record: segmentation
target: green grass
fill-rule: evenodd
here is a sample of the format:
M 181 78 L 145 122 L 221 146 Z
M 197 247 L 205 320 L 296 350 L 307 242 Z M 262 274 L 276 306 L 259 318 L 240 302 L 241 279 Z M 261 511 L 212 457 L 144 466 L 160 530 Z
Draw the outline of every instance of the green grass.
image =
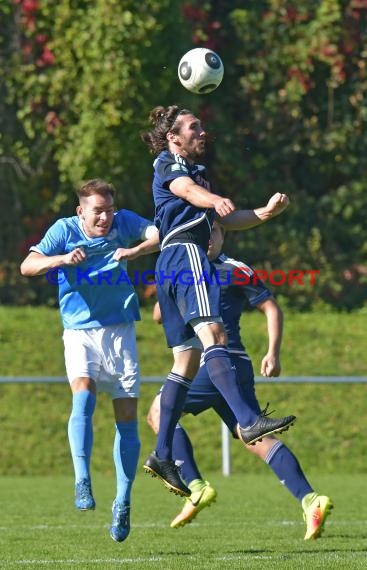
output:
M 320 469 L 322 473 L 332 473 L 336 471 L 365 473 L 367 468 L 366 412 L 367 385 L 260 385 L 257 391 L 262 402 L 270 401 L 278 413 L 292 412 L 298 417 L 297 423 L 282 438 L 297 455 L 305 471 Z M 72 470 L 67 435 L 67 424 L 71 406 L 69 388 L 66 384 L 54 384 L 1 385 L 0 396 L 1 443 L 0 450 L 0 475 L 45 475 L 50 473 L 67 475 Z M 210 410 L 199 417 L 187 416 L 182 420 L 193 441 L 197 460 L 203 472 L 221 470 L 221 436 L 219 418 Z M 94 422 L 95 443 L 92 462 L 96 473 L 113 474 L 112 450 L 114 427 L 111 403 L 105 395 L 101 394 L 98 399 Z M 158 386 L 145 384 L 143 388 L 139 409 L 140 438 L 142 443 L 141 460 L 154 448 L 155 437 L 146 425 L 145 416 Z M 248 453 L 237 440 L 231 443 L 232 453 L 232 467 L 235 474 L 246 468 L 246 472 L 261 473 L 265 470 L 262 462 Z
M 295 427 L 284 435 L 284 439 L 297 455 L 305 471 L 318 470 L 322 473 L 366 473 L 367 440 L 365 436 L 367 429 L 365 406 L 367 399 L 367 384 L 291 384 L 281 384 L 275 379 L 269 384 L 258 384 L 257 391 L 259 401 L 264 405 L 268 402 L 278 415 L 293 413 L 298 417 Z M 0 475 L 68 475 L 72 470 L 67 438 L 67 423 L 71 407 L 70 388 L 66 384 L 2 384 L 0 392 L 0 418 L 1 424 Z M 364 310 L 350 314 L 328 313 L 292 314 L 287 312 L 283 348 L 283 375 L 366 375 L 365 340 L 367 336 L 367 320 Z M 42 307 L 0 307 L 0 376 L 64 376 L 62 332 L 58 310 Z M 196 456 L 203 473 L 221 470 L 221 444 L 220 423 L 214 412 L 209 411 L 197 418 L 188 415 L 182 420 L 193 440 Z M 172 362 L 171 353 L 165 346 L 162 328 L 152 323 L 150 309 L 143 309 L 143 322 L 137 324 L 138 344 L 142 375 L 164 377 Z M 110 400 L 102 393 L 98 398 L 94 422 L 95 444 L 92 462 L 95 472 L 112 476 L 113 466 L 111 455 L 114 426 Z M 257 311 L 243 316 L 244 335 L 257 372 L 266 346 L 266 330 L 264 318 Z M 145 416 L 159 385 L 143 384 L 139 408 L 140 435 L 142 443 L 141 460 L 154 448 L 155 437 L 146 425 Z M 261 461 L 245 452 L 237 442 L 232 443 L 232 468 L 234 473 L 242 473 L 244 466 L 249 473 L 264 473 L 264 467 Z
M 353 570 L 365 568 L 367 552 L 367 505 L 364 499 L 365 477 L 342 474 L 315 477 L 315 484 L 334 499 L 335 509 L 326 524 L 323 537 L 316 541 L 303 541 L 305 528 L 299 503 L 268 472 L 258 476 L 244 474 L 225 478 L 217 474 L 210 474 L 210 481 L 218 489 L 218 500 L 214 505 L 200 513 L 192 524 L 180 529 L 169 529 L 169 523 L 181 508 L 181 500 L 166 491 L 158 481 L 140 472 L 133 489 L 132 532 L 123 544 L 114 543 L 109 537 L 110 509 L 114 493 L 114 479 L 95 475 L 93 487 L 98 508 L 93 512 L 78 513 L 73 506 L 73 482 L 71 477 L 0 477 L 1 528 L 0 539 L 0 567 L 9 570 L 48 568 L 56 570 L 113 569 L 188 570 L 193 568 L 215 570 L 248 568 L 252 570 L 266 568 L 272 569 L 293 570 L 313 568 Z
M 282 376 L 352 375 L 365 375 L 365 341 L 367 334 L 367 309 L 363 309 L 350 313 L 324 312 L 300 313 L 286 312 L 282 356 Z M 0 307 L 0 376 L 59 376 L 65 374 L 63 356 L 62 329 L 58 310 L 45 307 Z M 166 347 L 162 327 L 154 324 L 151 318 L 151 307 L 142 308 L 142 321 L 137 323 L 137 334 L 141 368 L 142 374 L 146 376 L 165 375 L 172 362 L 171 353 Z M 254 363 L 255 373 L 259 374 L 261 358 L 266 353 L 266 320 L 257 310 L 243 314 L 241 324 L 244 341 Z
M 260 402 L 270 401 L 279 414 L 294 413 L 298 416 L 297 424 L 283 437 L 299 459 L 308 479 L 315 489 L 332 497 L 336 507 L 328 522 L 323 538 L 312 543 L 303 540 L 305 530 L 299 505 L 279 483 L 268 468 L 236 441 L 232 445 L 232 475 L 228 478 L 221 476 L 220 423 L 212 410 L 196 418 L 189 416 L 183 420 L 193 440 L 196 456 L 203 474 L 219 490 L 218 502 L 187 527 L 176 530 L 169 529 L 169 523 L 181 507 L 181 500 L 167 492 L 159 482 L 143 474 L 141 464 L 154 445 L 155 438 L 146 425 L 145 416 L 158 385 L 143 384 L 139 410 L 140 433 L 142 448 L 137 477 L 133 492 L 132 533 L 124 544 L 113 543 L 108 533 L 115 487 L 112 453 L 114 427 L 110 400 L 104 395 L 99 395 L 94 422 L 95 443 L 92 461 L 92 473 L 97 508 L 95 512 L 79 513 L 73 507 L 72 467 L 66 432 L 71 402 L 68 384 L 3 384 L 0 391 L 1 446 L 0 451 L 0 499 L 1 511 L 0 570 L 46 568 L 55 570 L 112 568 L 161 570 L 224 569 L 263 568 L 289 570 L 316 568 L 352 570 L 365 568 L 367 551 L 367 506 L 364 497 L 367 449 L 365 408 L 367 384 L 346 385 L 280 384 L 275 380 L 270 384 L 258 384 L 257 391 Z M 366 375 L 365 346 L 367 323 L 365 310 L 350 314 L 328 313 L 287 314 L 283 345 L 282 374 L 286 376 Z M 0 376 L 65 376 L 59 312 L 48 308 L 0 307 Z M 165 346 L 162 328 L 152 323 L 149 309 L 143 309 L 143 322 L 136 325 L 142 375 L 164 377 L 172 362 L 171 353 Z M 243 316 L 243 328 L 248 349 L 258 373 L 261 358 L 266 350 L 266 328 L 263 316 L 255 312 Z

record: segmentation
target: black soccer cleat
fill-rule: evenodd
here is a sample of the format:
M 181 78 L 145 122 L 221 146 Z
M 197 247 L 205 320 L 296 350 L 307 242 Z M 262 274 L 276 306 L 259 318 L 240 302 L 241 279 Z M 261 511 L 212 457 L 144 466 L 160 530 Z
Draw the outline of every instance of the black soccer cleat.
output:
M 169 490 L 177 495 L 188 497 L 191 495 L 191 491 L 184 483 L 181 479 L 178 468 L 172 460 L 162 460 L 158 458 L 155 451 L 149 455 L 143 466 L 145 471 L 154 477 L 158 477 Z
M 268 418 L 267 410 L 268 404 L 265 409 L 261 413 L 256 421 L 253 425 L 243 429 L 238 423 L 237 428 L 237 433 L 240 440 L 246 445 L 253 445 L 262 440 L 262 438 L 268 435 L 285 432 L 294 424 L 296 417 L 292 415 L 277 419 Z

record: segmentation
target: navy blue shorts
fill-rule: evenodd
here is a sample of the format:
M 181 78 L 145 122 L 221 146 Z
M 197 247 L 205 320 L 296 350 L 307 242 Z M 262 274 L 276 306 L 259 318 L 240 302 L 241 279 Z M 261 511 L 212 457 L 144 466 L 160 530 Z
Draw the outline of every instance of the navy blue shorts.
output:
M 156 270 L 156 280 L 157 294 L 162 316 L 162 322 L 169 347 L 179 346 L 196 335 L 189 322 L 193 319 L 203 317 L 220 317 L 220 284 L 217 283 L 215 267 L 209 262 L 206 254 L 201 247 L 190 243 L 169 245 L 162 250 L 157 261 Z

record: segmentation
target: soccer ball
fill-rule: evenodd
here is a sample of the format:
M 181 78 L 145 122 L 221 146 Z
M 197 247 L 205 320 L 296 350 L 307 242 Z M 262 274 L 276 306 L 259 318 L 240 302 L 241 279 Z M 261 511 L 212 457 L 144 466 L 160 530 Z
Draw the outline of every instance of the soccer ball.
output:
M 181 83 L 185 88 L 194 93 L 199 94 L 204 94 L 212 92 L 218 87 L 222 80 L 224 72 L 224 67 L 221 59 L 218 54 L 212 50 L 205 48 L 194 48 L 186 53 L 181 59 L 178 66 L 178 76 Z

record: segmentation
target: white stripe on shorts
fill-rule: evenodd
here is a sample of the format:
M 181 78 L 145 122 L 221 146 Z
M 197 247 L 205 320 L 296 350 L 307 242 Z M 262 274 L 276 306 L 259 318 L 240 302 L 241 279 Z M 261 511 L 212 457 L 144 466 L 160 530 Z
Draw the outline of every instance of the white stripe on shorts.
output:
M 210 307 L 206 287 L 205 281 L 203 277 L 201 261 L 200 260 L 200 256 L 198 252 L 198 247 L 194 244 L 187 244 L 187 249 L 193 274 L 195 289 L 199 307 L 200 315 L 205 316 L 210 315 Z

